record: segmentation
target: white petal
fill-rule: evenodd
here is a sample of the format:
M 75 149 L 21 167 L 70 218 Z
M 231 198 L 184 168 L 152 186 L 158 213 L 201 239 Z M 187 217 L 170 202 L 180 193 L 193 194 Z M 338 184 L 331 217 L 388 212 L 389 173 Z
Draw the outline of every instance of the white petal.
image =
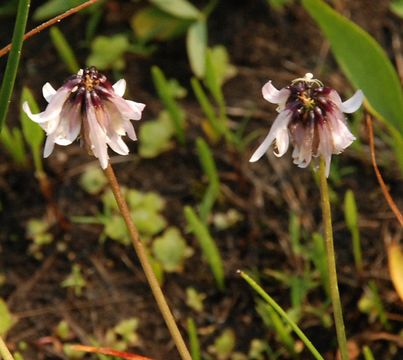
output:
M 263 86 L 262 91 L 262 92 L 264 99 L 272 103 L 277 104 L 284 104 L 287 100 L 290 94 L 290 90 L 284 88 L 280 90 L 276 89 L 272 84 L 270 80 Z
M 128 147 L 127 146 L 119 135 L 114 134 L 112 138 L 111 139 L 107 141 L 108 145 L 110 146 L 112 150 L 121 155 L 128 155 L 129 151 Z
M 341 120 L 334 116 L 329 116 L 329 120 L 330 132 L 332 137 L 333 149 L 333 154 L 338 154 L 346 148 L 351 145 L 352 142 L 356 139 L 353 134 L 352 134 L 343 120 Z
M 128 137 L 132 140 L 135 141 L 137 140 L 137 136 L 136 136 L 134 128 L 131 122 L 129 121 L 125 121 L 124 124 L 124 128 L 127 133 Z
M 289 135 L 288 130 L 289 129 L 286 128 L 279 130 L 276 139 L 275 139 L 277 151 L 278 152 L 274 151 L 274 154 L 278 157 L 280 157 L 284 155 L 288 149 L 289 145 Z
M 38 123 L 42 123 L 57 118 L 60 114 L 63 105 L 67 98 L 70 91 L 67 87 L 61 87 L 52 97 L 52 99 L 45 110 L 45 111 L 38 114 L 32 114 L 28 104 L 25 102 L 23 105 L 23 109 L 31 120 Z
M 142 112 L 144 109 L 146 105 L 142 103 L 138 103 L 130 100 L 125 100 L 131 108 L 133 110 L 133 114 L 137 116 L 130 119 L 136 120 L 140 120 L 141 118 Z
M 287 129 L 288 124 L 291 119 L 291 111 L 283 111 L 278 115 L 273 124 L 268 134 L 264 140 L 252 156 L 249 161 L 251 162 L 255 162 L 261 158 L 264 155 L 271 144 L 277 136 L 278 132 L 284 129 Z
M 90 146 L 94 156 L 98 158 L 100 162 L 102 168 L 105 169 L 108 165 L 108 157 L 106 141 L 106 137 L 105 133 L 102 128 L 99 124 L 97 120 L 93 105 L 89 94 L 87 94 L 87 108 L 86 110 L 89 129 L 88 130 L 89 134 Z
M 361 105 L 364 99 L 364 95 L 362 91 L 361 90 L 357 90 L 355 94 L 349 99 L 342 103 L 341 107 L 341 111 L 345 113 L 352 113 L 358 110 L 358 109 Z
M 46 140 L 43 155 L 43 157 L 46 158 L 51 154 L 54 148 L 54 138 L 52 136 L 48 136 Z
M 125 79 L 120 79 L 120 80 L 116 82 L 113 86 L 113 87 L 115 94 L 121 97 L 123 97 L 124 94 L 126 89 L 126 83 Z
M 42 90 L 43 95 L 47 102 L 49 103 L 53 97 L 56 93 L 57 92 L 48 81 L 43 87 Z

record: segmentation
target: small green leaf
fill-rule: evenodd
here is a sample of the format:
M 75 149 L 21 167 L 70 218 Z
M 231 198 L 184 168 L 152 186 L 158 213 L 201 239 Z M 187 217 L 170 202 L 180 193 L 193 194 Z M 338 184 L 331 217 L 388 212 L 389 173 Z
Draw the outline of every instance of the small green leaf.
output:
M 177 228 L 171 227 L 164 231 L 162 236 L 158 237 L 153 241 L 152 248 L 155 258 L 161 263 L 164 270 L 168 272 L 179 272 L 182 270 L 184 261 L 189 254 L 187 246 L 185 241 L 180 232 Z
M 351 21 L 339 14 L 323 1 L 317 0 L 303 0 L 302 3 L 306 10 L 318 24 L 329 41 L 336 59 L 343 70 L 352 83 L 363 91 L 370 106 L 387 124 L 391 125 L 401 133 L 403 132 L 403 123 L 402 119 L 403 109 L 403 94 L 399 79 L 393 66 L 382 48 L 368 33 Z
M 175 17 L 157 8 L 151 6 L 140 10 L 131 18 L 131 25 L 138 39 L 145 41 L 153 39 L 164 41 L 172 39 L 185 33 L 192 21 Z
M 139 153 L 141 157 L 146 158 L 153 158 L 157 156 L 166 151 L 170 150 L 173 146 L 171 139 L 174 134 L 174 129 L 171 121 L 167 112 L 161 112 L 159 116 L 156 120 L 152 121 L 148 121 L 143 124 L 140 128 L 139 138 L 142 140 L 139 144 Z
M 84 190 L 90 194 L 96 194 L 100 192 L 104 188 L 108 182 L 103 171 L 98 167 L 90 167 L 80 176 L 79 183 Z
M 199 293 L 196 289 L 192 287 L 188 287 L 187 289 L 186 287 L 186 304 L 192 309 L 197 312 L 202 312 L 204 308 L 204 306 L 203 302 L 207 295 L 203 293 Z
M 218 286 L 220 289 L 224 289 L 224 272 L 222 260 L 217 246 L 210 234 L 207 227 L 203 223 L 198 217 L 191 207 L 186 206 L 184 210 L 185 216 L 188 223 L 190 229 L 195 236 L 198 240 L 203 253 L 204 257 L 208 263 L 212 271 Z
M 237 72 L 236 67 L 231 64 L 229 60 L 229 56 L 227 51 L 225 47 L 221 45 L 217 45 L 210 49 L 209 50 L 211 60 L 212 68 L 213 66 L 215 76 L 217 81 L 220 86 L 227 80 L 235 76 Z
M 115 216 L 105 217 L 104 222 L 104 234 L 111 239 L 116 241 L 124 245 L 130 245 L 130 240 L 127 229 L 126 225 L 122 217 L 118 215 L 113 215 Z
M 11 328 L 15 323 L 16 321 L 13 316 L 9 310 L 5 301 L 1 298 L 0 299 L 0 320 L 1 318 L 0 325 L 0 336 L 4 336 Z
M 136 226 L 139 232 L 145 236 L 151 236 L 157 234 L 164 229 L 166 225 L 166 221 L 164 217 L 156 212 L 143 208 L 132 210 L 131 215 Z
M 126 36 L 121 34 L 119 34 L 112 36 L 99 36 L 94 39 L 91 45 L 91 53 L 88 58 L 86 62 L 88 66 L 94 66 L 101 70 L 113 69 L 116 70 L 122 70 L 125 66 L 124 53 L 128 51 L 130 47 L 130 44 Z
M 78 62 L 72 49 L 68 43 L 64 35 L 57 27 L 54 26 L 50 28 L 50 33 L 51 39 L 60 57 L 63 61 L 67 67 L 69 71 L 73 73 L 77 73 L 80 68 Z
M 193 72 L 196 76 L 200 78 L 204 76 L 206 64 L 207 38 L 207 29 L 206 22 L 203 18 L 193 23 L 190 27 L 187 34 L 187 51 L 190 63 L 191 68 Z
M 210 348 L 210 351 L 214 353 L 217 357 L 219 359 L 228 359 L 233 351 L 235 347 L 236 343 L 235 332 L 231 329 L 225 329 L 219 337 L 215 339 L 214 345 Z
M 172 15 L 180 18 L 191 19 L 195 19 L 199 18 L 202 14 L 198 9 L 189 2 L 185 0 L 150 0 L 150 2 L 162 10 Z

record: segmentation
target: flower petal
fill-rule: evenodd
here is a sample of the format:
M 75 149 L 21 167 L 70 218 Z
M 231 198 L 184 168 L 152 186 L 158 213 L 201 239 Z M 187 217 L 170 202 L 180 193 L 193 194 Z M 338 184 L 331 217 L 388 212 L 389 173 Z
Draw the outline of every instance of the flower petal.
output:
M 109 159 L 107 151 L 106 139 L 106 135 L 102 128 L 98 122 L 96 116 L 93 103 L 92 102 L 91 97 L 88 92 L 86 95 L 87 102 L 87 106 L 86 110 L 88 125 L 88 134 L 90 143 L 88 144 L 95 157 L 99 159 L 102 168 L 105 169 L 108 165 L 108 161 Z
M 357 90 L 355 94 L 349 99 L 342 103 L 341 107 L 341 111 L 345 113 L 352 113 L 358 110 L 358 109 L 361 105 L 364 99 L 364 95 L 362 91 L 361 90 Z
M 53 97 L 56 93 L 57 92 L 48 81 L 47 83 L 45 83 L 42 89 L 42 92 L 44 97 L 48 103 L 50 102 Z
M 284 155 L 288 149 L 289 145 L 289 133 L 287 128 L 283 128 L 285 129 L 280 129 L 277 134 L 275 141 L 276 145 L 276 150 L 278 151 L 274 151 L 275 156 L 280 157 Z
M 126 83 L 125 79 L 120 79 L 120 80 L 116 82 L 113 86 L 113 87 L 115 94 L 121 97 L 123 97 L 124 94 L 126 89 Z
M 262 92 L 264 99 L 272 103 L 277 104 L 284 104 L 287 100 L 290 94 L 289 90 L 284 88 L 280 90 L 276 89 L 272 84 L 270 80 L 263 86 L 262 91 Z
M 44 149 L 43 153 L 43 157 L 46 158 L 51 154 L 54 148 L 54 144 L 55 144 L 53 136 L 48 136 L 46 140 Z
M 249 161 L 251 162 L 255 162 L 261 158 L 264 155 L 271 144 L 277 136 L 279 131 L 287 129 L 288 124 L 291 119 L 291 111 L 282 111 L 277 117 L 274 122 L 268 134 L 264 140 L 252 156 Z

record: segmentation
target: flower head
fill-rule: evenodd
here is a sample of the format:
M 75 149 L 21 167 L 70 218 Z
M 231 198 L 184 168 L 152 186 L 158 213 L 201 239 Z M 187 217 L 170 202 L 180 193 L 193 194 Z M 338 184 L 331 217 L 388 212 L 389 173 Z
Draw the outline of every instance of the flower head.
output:
M 79 135 L 82 143 L 90 154 L 98 158 L 104 170 L 108 164 L 108 158 L 107 146 L 117 153 L 125 156 L 130 152 L 122 137 L 127 134 L 131 140 L 136 140 L 136 135 L 130 120 L 139 120 L 145 105 L 128 100 L 122 99 L 126 86 L 126 82 L 123 78 L 113 85 L 94 66 L 80 71 L 75 75 L 71 76 L 57 91 L 48 83 L 43 86 L 42 93 L 48 104 L 44 112 L 33 115 L 26 101 L 23 105 L 23 109 L 29 117 L 46 131 L 47 137 L 44 150 L 44 158 L 48 157 L 52 152 L 55 144 L 66 146 L 72 143 Z
M 275 120 L 266 138 L 252 156 L 250 161 L 254 162 L 260 159 L 266 152 L 271 144 L 275 142 L 274 154 L 279 157 L 287 151 L 290 139 L 294 149 L 292 155 L 295 164 L 302 168 L 307 167 L 313 158 L 322 156 L 326 164 L 326 174 L 329 175 L 331 158 L 332 154 L 339 154 L 353 142 L 355 138 L 348 128 L 345 117 L 343 113 L 353 113 L 361 106 L 364 96 L 360 89 L 349 100 L 342 102 L 340 96 L 335 90 L 325 86 L 318 80 L 313 78 L 313 74 L 307 73 L 305 77 L 296 79 L 288 86 L 278 91 L 270 82 L 265 84 L 262 90 L 263 96 L 267 101 L 278 105 L 277 110 L 279 114 Z

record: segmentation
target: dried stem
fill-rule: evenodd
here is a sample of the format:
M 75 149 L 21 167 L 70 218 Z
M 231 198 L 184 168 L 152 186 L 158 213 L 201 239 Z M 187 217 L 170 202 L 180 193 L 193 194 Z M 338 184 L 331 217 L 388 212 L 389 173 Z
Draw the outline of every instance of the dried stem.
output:
M 333 312 L 337 336 L 341 357 L 342 360 L 349 360 L 348 353 L 346 336 L 339 291 L 338 286 L 336 267 L 335 254 L 333 240 L 333 235 L 331 213 L 328 188 L 324 161 L 322 157 L 320 160 L 320 184 L 321 200 L 325 239 L 327 255 L 327 261 L 329 280 L 330 294 L 333 308 Z
M 43 30 L 59 22 L 65 18 L 78 12 L 92 5 L 99 0 L 89 0 L 89 1 L 68 10 L 62 14 L 55 17 L 43 23 L 25 34 L 23 38 L 24 41 L 33 36 L 37 34 Z M 1 49 L 0 50 L 0 58 L 6 54 L 11 50 L 12 44 L 8 44 L 8 45 Z
M 137 230 L 132 220 L 128 206 L 120 190 L 120 187 L 110 163 L 108 167 L 104 170 L 120 210 L 128 229 L 134 247 L 141 264 L 150 287 L 152 291 L 160 311 L 164 319 L 177 348 L 182 360 L 192 360 L 189 352 L 177 326 L 174 318 L 171 312 L 151 266 L 146 252 L 140 238 Z
M 14 360 L 13 356 L 12 355 L 8 349 L 4 341 L 0 335 L 0 358 L 2 358 L 5 360 Z
M 379 184 L 381 188 L 385 198 L 389 206 L 395 215 L 401 226 L 403 226 L 403 218 L 402 214 L 398 208 L 390 194 L 379 170 L 376 162 L 375 153 L 374 139 L 373 132 L 372 123 L 370 115 L 367 115 L 366 118 L 369 136 L 370 151 L 371 161 Z

